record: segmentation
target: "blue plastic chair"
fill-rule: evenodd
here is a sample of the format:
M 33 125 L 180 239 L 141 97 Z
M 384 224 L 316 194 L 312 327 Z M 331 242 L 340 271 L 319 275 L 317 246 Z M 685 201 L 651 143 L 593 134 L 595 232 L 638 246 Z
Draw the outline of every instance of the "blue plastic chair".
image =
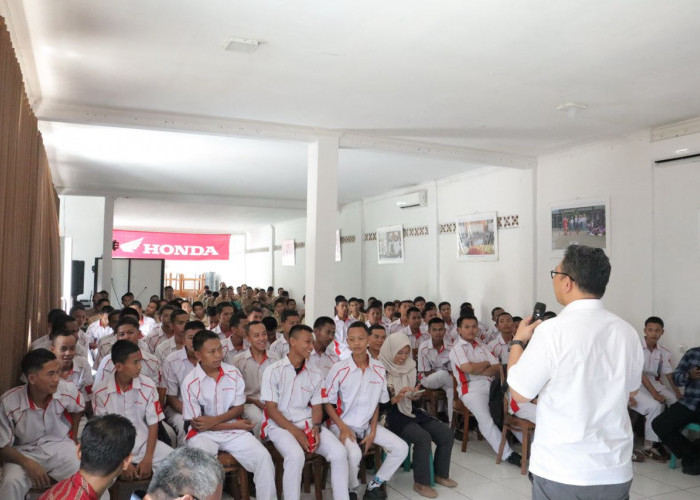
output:
M 683 429 L 686 431 L 691 431 L 700 432 L 700 424 L 696 423 L 690 423 Z M 672 453 L 671 458 L 669 464 L 669 468 L 674 470 L 677 466 L 677 457 L 673 454 Z

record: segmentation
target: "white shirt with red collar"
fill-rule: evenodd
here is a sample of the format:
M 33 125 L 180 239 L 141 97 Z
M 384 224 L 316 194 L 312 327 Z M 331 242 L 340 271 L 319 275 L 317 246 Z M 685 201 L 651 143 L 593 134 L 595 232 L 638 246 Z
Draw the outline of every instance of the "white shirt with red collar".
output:
M 163 379 L 166 389 L 167 396 L 173 396 L 181 399 L 181 393 L 180 391 L 181 385 L 187 375 L 196 367 L 196 363 L 192 363 L 188 357 L 186 349 L 184 347 L 168 355 L 162 367 L 162 373 Z
M 154 330 L 156 326 L 156 321 L 152 318 L 147 316 L 143 316 L 139 321 L 139 328 L 143 337 L 148 337 Z
M 491 351 L 495 358 L 497 358 L 501 364 L 507 364 L 509 355 L 508 348 L 508 343 L 504 340 L 503 335 L 499 333 L 492 341 L 488 343 L 488 347 Z
M 389 324 L 389 325 L 387 329 L 387 335 L 389 335 L 396 332 L 401 331 L 409 327 L 406 323 L 406 325 L 402 324 L 401 319 L 398 319 Z
M 325 380 L 323 392 L 324 401 L 336 405 L 336 411 L 344 423 L 360 434 L 366 430 L 378 404 L 389 402 L 389 396 L 386 381 L 386 371 L 382 363 L 368 356 L 368 366 L 363 370 L 358 367 L 352 357 L 334 364 Z
M 250 350 L 246 350 L 236 355 L 233 359 L 232 365 L 236 367 L 243 376 L 245 387 L 245 395 L 252 398 L 259 399 L 263 373 L 270 366 L 279 359 L 273 354 L 266 351 L 262 360 L 259 364 Z
M 113 329 L 108 326 L 102 326 L 100 320 L 97 320 L 89 325 L 86 331 L 86 335 L 89 343 L 93 342 L 98 341 L 103 337 L 113 333 Z
M 145 376 L 152 380 L 158 387 L 162 387 L 162 376 L 161 365 L 158 359 L 152 354 L 142 349 L 141 350 L 142 357 L 141 364 L 141 375 Z M 111 353 L 109 353 L 101 361 L 94 378 L 95 382 L 95 385 L 107 378 L 113 378 L 114 370 L 114 364 L 111 358 Z
M 335 323 L 335 336 L 336 340 L 343 344 L 347 345 L 347 332 L 349 327 L 354 321 L 349 317 L 344 320 L 340 319 L 338 315 L 333 318 Z
M 323 404 L 322 394 L 323 378 L 319 371 L 305 363 L 298 374 L 290 361 L 288 355 L 271 365 L 263 374 L 260 399 L 264 402 L 268 401 L 276 403 L 283 416 L 296 426 L 303 429 L 305 422 L 312 426 L 312 405 Z M 263 423 L 261 427 L 261 438 L 265 439 L 268 430 L 279 427 L 265 410 Z
M 442 370 L 449 372 L 451 371 L 451 366 L 449 353 L 451 352 L 447 347 L 444 342 L 440 349 L 435 348 L 431 337 L 429 337 L 418 347 L 418 366 L 417 368 L 419 379 L 427 372 Z
M 94 379 L 90 364 L 85 358 L 77 356 L 73 358 L 73 365 L 71 370 L 65 380 L 74 384 L 82 394 L 83 400 L 85 400 L 91 396 Z
M 0 399 L 0 447 L 11 446 L 20 451 L 29 451 L 41 448 L 43 444 L 69 441 L 72 422 L 69 413 L 81 413 L 84 409 L 84 403 L 79 391 L 73 383 L 60 379 L 56 391 L 52 396 L 45 410 L 39 407 L 29 398 L 28 385 L 22 385 L 6 391 Z
M 644 362 L 643 373 L 657 390 L 661 390 L 664 386 L 665 388 L 662 376 L 672 373 L 674 370 L 671 364 L 671 353 L 665 348 L 658 344 L 655 349 L 651 350 L 648 347 L 644 339 L 642 339 L 642 345 L 644 357 Z
M 411 326 L 407 326 L 401 330 L 397 330 L 402 333 L 403 333 L 408 337 L 410 344 L 411 349 L 413 349 L 420 345 L 424 337 L 419 330 L 415 336 L 410 327 Z
M 145 341 L 148 346 L 149 352 L 155 353 L 157 347 L 160 343 L 164 342 L 170 338 L 162 329 L 162 323 L 158 323 L 152 331 L 150 335 L 145 338 Z
M 319 371 L 324 379 L 334 364 L 340 361 L 340 355 L 335 350 L 337 344 L 333 341 L 324 352 L 320 354 L 314 349 L 307 361 L 307 365 Z
M 469 381 L 484 380 L 491 381 L 492 377 L 476 374 L 467 374 L 459 368 L 465 363 L 475 363 L 487 361 L 492 365 L 500 363 L 485 345 L 476 340 L 468 342 L 461 338 L 454 346 L 449 355 L 454 375 L 457 380 L 457 385 L 458 394 L 463 395 L 469 393 Z
M 172 353 L 178 350 L 183 347 L 178 348 L 174 335 L 165 341 L 160 343 L 156 348 L 154 355 L 162 365 L 166 358 Z
M 282 336 L 277 338 L 270 346 L 268 350 L 271 353 L 279 359 L 283 358 L 289 353 L 290 346 L 286 339 Z

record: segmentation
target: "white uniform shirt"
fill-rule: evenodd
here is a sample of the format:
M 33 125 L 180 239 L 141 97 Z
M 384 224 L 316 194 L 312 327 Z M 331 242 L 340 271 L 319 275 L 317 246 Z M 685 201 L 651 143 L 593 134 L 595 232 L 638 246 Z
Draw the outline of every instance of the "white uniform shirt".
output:
M 398 332 L 404 333 L 408 338 L 409 340 L 411 349 L 415 348 L 421 343 L 422 337 L 416 337 L 411 330 L 412 329 L 408 326 L 407 326 L 402 329 L 398 330 Z
M 336 405 L 336 411 L 344 423 L 358 433 L 366 430 L 379 403 L 385 403 L 389 401 L 389 396 L 386 381 L 386 371 L 382 363 L 369 357 L 369 366 L 363 370 L 357 367 L 352 357 L 334 364 L 325 380 L 323 392 L 324 401 Z
M 97 349 L 97 353 L 95 358 L 94 367 L 96 369 L 98 368 L 101 362 L 104 357 L 111 353 L 111 349 L 116 342 L 118 337 L 113 333 L 109 335 L 100 339 Z M 140 349 L 147 352 L 151 352 L 145 339 L 140 339 L 138 342 Z
M 52 346 L 51 340 L 48 335 L 46 335 L 38 339 L 31 344 L 30 350 L 34 350 L 42 348 L 45 349 L 50 350 Z M 87 359 L 87 349 L 81 344 L 79 340 L 76 344 L 75 352 L 75 356 Z
M 174 334 L 173 336 L 165 341 L 158 344 L 155 351 L 154 355 L 162 365 L 165 360 L 169 355 L 183 347 L 178 348 L 176 342 Z
M 243 405 L 245 401 L 244 384 L 242 375 L 235 367 L 221 362 L 218 376 L 216 380 L 206 374 L 199 364 L 186 376 L 181 386 L 183 409 L 183 418 L 186 422 L 200 416 L 217 416 L 227 412 L 234 407 Z M 245 434 L 249 431 L 242 429 L 232 429 L 221 431 L 207 431 L 205 432 L 221 433 L 228 436 Z M 198 433 L 191 427 L 187 435 L 188 440 Z
M 162 387 L 162 373 L 160 363 L 156 357 L 145 350 L 141 349 L 142 358 L 141 365 L 141 375 L 145 376 L 152 380 L 158 387 Z M 114 364 L 112 361 L 110 352 L 101 361 L 94 378 L 96 384 L 100 383 L 104 379 L 109 378 L 113 378 L 114 370 Z
M 74 384 L 61 379 L 56 390 L 45 409 L 37 407 L 29 397 L 27 385 L 18 386 L 4 393 L 0 399 L 0 447 L 12 446 L 19 450 L 30 451 L 49 442 L 59 442 L 70 439 L 69 435 L 72 423 L 67 413 L 78 413 L 84 411 L 84 404 L 78 390 Z
M 428 337 L 420 346 L 418 350 L 418 365 L 417 369 L 419 378 L 421 378 L 424 372 L 443 370 L 449 372 L 451 371 L 450 356 L 449 358 L 450 351 L 444 343 L 442 347 L 438 349 L 433 346 L 432 338 Z
M 181 385 L 187 375 L 196 367 L 196 363 L 193 364 L 189 359 L 185 348 L 183 347 L 169 355 L 163 364 L 162 371 L 163 378 L 166 388 L 166 395 L 176 397 L 181 399 Z
M 663 376 L 674 372 L 673 368 L 671 364 L 671 353 L 665 348 L 657 344 L 656 348 L 652 351 L 647 347 L 646 342 L 642 339 L 642 345 L 644 357 L 644 363 L 643 374 L 646 375 L 651 384 L 658 390 L 664 388 Z
M 165 342 L 169 338 L 167 334 L 163 331 L 162 327 L 162 323 L 158 323 L 155 327 L 150 335 L 146 337 L 145 341 L 148 346 L 149 352 L 153 354 L 160 343 Z
M 94 382 L 91 366 L 90 365 L 86 358 L 75 356 L 73 360 L 73 367 L 65 380 L 74 384 L 81 393 L 84 401 L 90 396 Z
M 644 358 L 638 335 L 631 325 L 603 308 L 602 301 L 594 299 L 575 300 L 566 306 L 560 315 L 539 325 L 518 363 L 509 369 L 508 382 L 512 390 L 529 399 L 537 397 L 537 436 L 533 443 L 530 467 L 532 473 L 553 481 L 574 485 L 620 484 L 631 480 L 633 475 L 631 459 L 633 448 L 633 437 L 627 406 L 630 393 L 640 388 Z
M 264 371 L 260 397 L 262 402 L 268 401 L 277 403 L 278 408 L 282 415 L 299 428 L 303 428 L 306 421 L 311 425 L 312 409 L 311 405 L 323 404 L 322 391 L 323 379 L 319 371 L 305 364 L 298 375 L 287 355 Z M 265 412 L 264 420 L 261 429 L 261 438 L 265 438 L 268 429 L 279 427 Z
M 333 318 L 335 323 L 335 337 L 339 342 L 343 344 L 347 344 L 347 332 L 349 327 L 354 321 L 349 317 L 344 320 L 340 319 L 337 315 Z
M 112 328 L 108 326 L 104 327 L 101 324 L 99 319 L 89 325 L 86 332 L 86 335 L 89 342 L 90 343 L 97 341 L 104 337 L 113 333 Z
M 335 351 L 336 343 L 337 341 L 332 342 L 322 354 L 318 354 L 315 349 L 311 353 L 310 357 L 307 361 L 307 365 L 314 368 L 321 373 L 322 377 L 325 379 L 332 366 L 340 360 L 340 356 Z
M 144 337 L 148 337 L 154 330 L 156 326 L 155 320 L 151 317 L 143 316 L 140 321 L 140 325 L 139 329 Z
M 468 374 L 462 371 L 459 367 L 465 363 L 474 363 L 487 361 L 492 365 L 499 364 L 499 361 L 493 356 L 488 347 L 477 341 L 468 342 L 460 338 L 451 351 L 450 350 L 449 358 L 452 365 L 453 373 L 457 381 L 457 386 L 458 394 L 463 395 L 469 393 L 469 381 L 484 380 L 491 381 L 492 377 L 479 374 Z
M 149 426 L 156 424 L 164 419 L 163 410 L 159 401 L 159 395 L 154 383 L 150 378 L 140 375 L 132 380 L 131 388 L 123 392 L 116 382 L 114 375 L 110 375 L 94 386 L 94 409 L 95 415 L 118 414 L 130 420 L 136 429 L 136 441 L 133 449 L 138 450 L 148 441 Z
M 508 343 L 504 340 L 500 332 L 497 337 L 488 343 L 488 347 L 491 351 L 494 356 L 498 359 L 501 364 L 507 364 L 509 355 L 508 347 Z
M 270 346 L 268 350 L 278 359 L 282 359 L 289 353 L 290 345 L 283 336 L 277 338 Z
M 239 370 L 243 377 L 245 385 L 245 396 L 260 399 L 260 390 L 264 371 L 276 361 L 279 359 L 273 354 L 266 352 L 262 362 L 258 363 L 253 356 L 250 350 L 246 350 L 234 356 L 232 364 Z
M 387 329 L 387 335 L 389 335 L 396 332 L 401 331 L 408 327 L 408 325 L 404 325 L 401 323 L 401 319 L 397 319 L 391 323 L 390 324 Z

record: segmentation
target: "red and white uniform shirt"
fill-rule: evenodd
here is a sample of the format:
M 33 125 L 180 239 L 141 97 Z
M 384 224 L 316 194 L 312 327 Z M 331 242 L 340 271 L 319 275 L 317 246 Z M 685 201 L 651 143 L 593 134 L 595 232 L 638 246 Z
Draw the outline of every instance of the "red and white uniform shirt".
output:
M 452 365 L 453 373 L 457 380 L 458 388 L 457 386 L 458 394 L 463 395 L 469 392 L 469 381 L 486 380 L 491 381 L 492 377 L 476 374 L 468 374 L 462 371 L 459 367 L 465 363 L 471 363 L 487 361 L 491 364 L 499 364 L 499 362 L 486 346 L 477 341 L 468 342 L 460 338 L 460 339 L 450 352 L 449 358 Z
M 323 354 L 318 354 L 315 349 L 311 353 L 310 357 L 307 361 L 307 365 L 314 368 L 321 373 L 322 377 L 325 378 L 334 364 L 340 361 L 340 354 L 343 352 L 338 347 L 337 341 L 332 342 Z
M 91 394 L 94 381 L 90 364 L 86 358 L 75 356 L 73 360 L 73 366 L 67 377 L 63 380 L 73 383 L 82 394 L 83 401 L 87 400 Z
M 285 339 L 283 335 L 277 338 L 270 346 L 268 350 L 270 353 L 279 359 L 286 357 L 289 352 L 290 346 L 286 339 Z
M 433 346 L 432 338 L 428 337 L 420 346 L 418 350 L 418 366 L 417 368 L 419 380 L 426 372 L 442 370 L 450 372 L 451 370 L 450 357 L 450 352 L 445 343 L 439 350 Z
M 158 387 L 162 387 L 162 376 L 160 363 L 156 357 L 145 350 L 141 349 L 142 358 L 141 365 L 141 370 L 140 374 L 147 377 L 153 381 Z M 104 379 L 113 378 L 114 372 L 114 363 L 112 362 L 111 353 L 102 359 L 95 375 L 94 379 L 96 384 L 102 382 Z
M 644 360 L 643 373 L 657 390 L 661 390 L 665 386 L 661 377 L 674 372 L 673 368 L 671 364 L 671 353 L 665 348 L 657 344 L 655 350 L 650 350 L 643 339 L 642 341 Z
M 354 322 L 350 317 L 344 320 L 340 319 L 337 314 L 333 319 L 335 323 L 335 339 L 342 344 L 347 345 L 347 334 L 349 326 Z
M 167 334 L 163 331 L 162 327 L 162 323 L 158 323 L 152 331 L 152 333 L 145 338 L 150 353 L 155 353 L 157 347 L 160 343 L 165 342 L 169 338 Z
M 192 363 L 189 359 L 185 348 L 184 347 L 179 350 L 172 353 L 168 356 L 163 364 L 162 374 L 166 389 L 166 395 L 176 397 L 181 399 L 181 385 L 187 375 L 196 367 L 196 363 Z
M 258 363 L 253 356 L 249 349 L 233 357 L 233 365 L 239 370 L 243 377 L 245 386 L 245 396 L 260 399 L 260 392 L 263 374 L 266 369 L 279 359 L 273 354 L 266 352 L 262 362 Z
M 498 359 L 501 364 L 507 364 L 509 355 L 508 347 L 508 343 L 504 340 L 500 332 L 492 341 L 488 343 L 488 347 L 492 353 L 494 357 Z

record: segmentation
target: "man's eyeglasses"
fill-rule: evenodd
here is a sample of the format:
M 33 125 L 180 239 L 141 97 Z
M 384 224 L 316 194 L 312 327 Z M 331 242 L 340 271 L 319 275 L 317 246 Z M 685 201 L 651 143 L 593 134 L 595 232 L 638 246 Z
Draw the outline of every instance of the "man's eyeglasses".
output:
M 572 280 L 570 281 L 575 281 L 573 277 L 569 274 L 564 272 L 560 272 L 555 270 L 551 270 L 550 273 L 551 279 L 554 279 L 555 275 L 563 275 L 568 277 Z

